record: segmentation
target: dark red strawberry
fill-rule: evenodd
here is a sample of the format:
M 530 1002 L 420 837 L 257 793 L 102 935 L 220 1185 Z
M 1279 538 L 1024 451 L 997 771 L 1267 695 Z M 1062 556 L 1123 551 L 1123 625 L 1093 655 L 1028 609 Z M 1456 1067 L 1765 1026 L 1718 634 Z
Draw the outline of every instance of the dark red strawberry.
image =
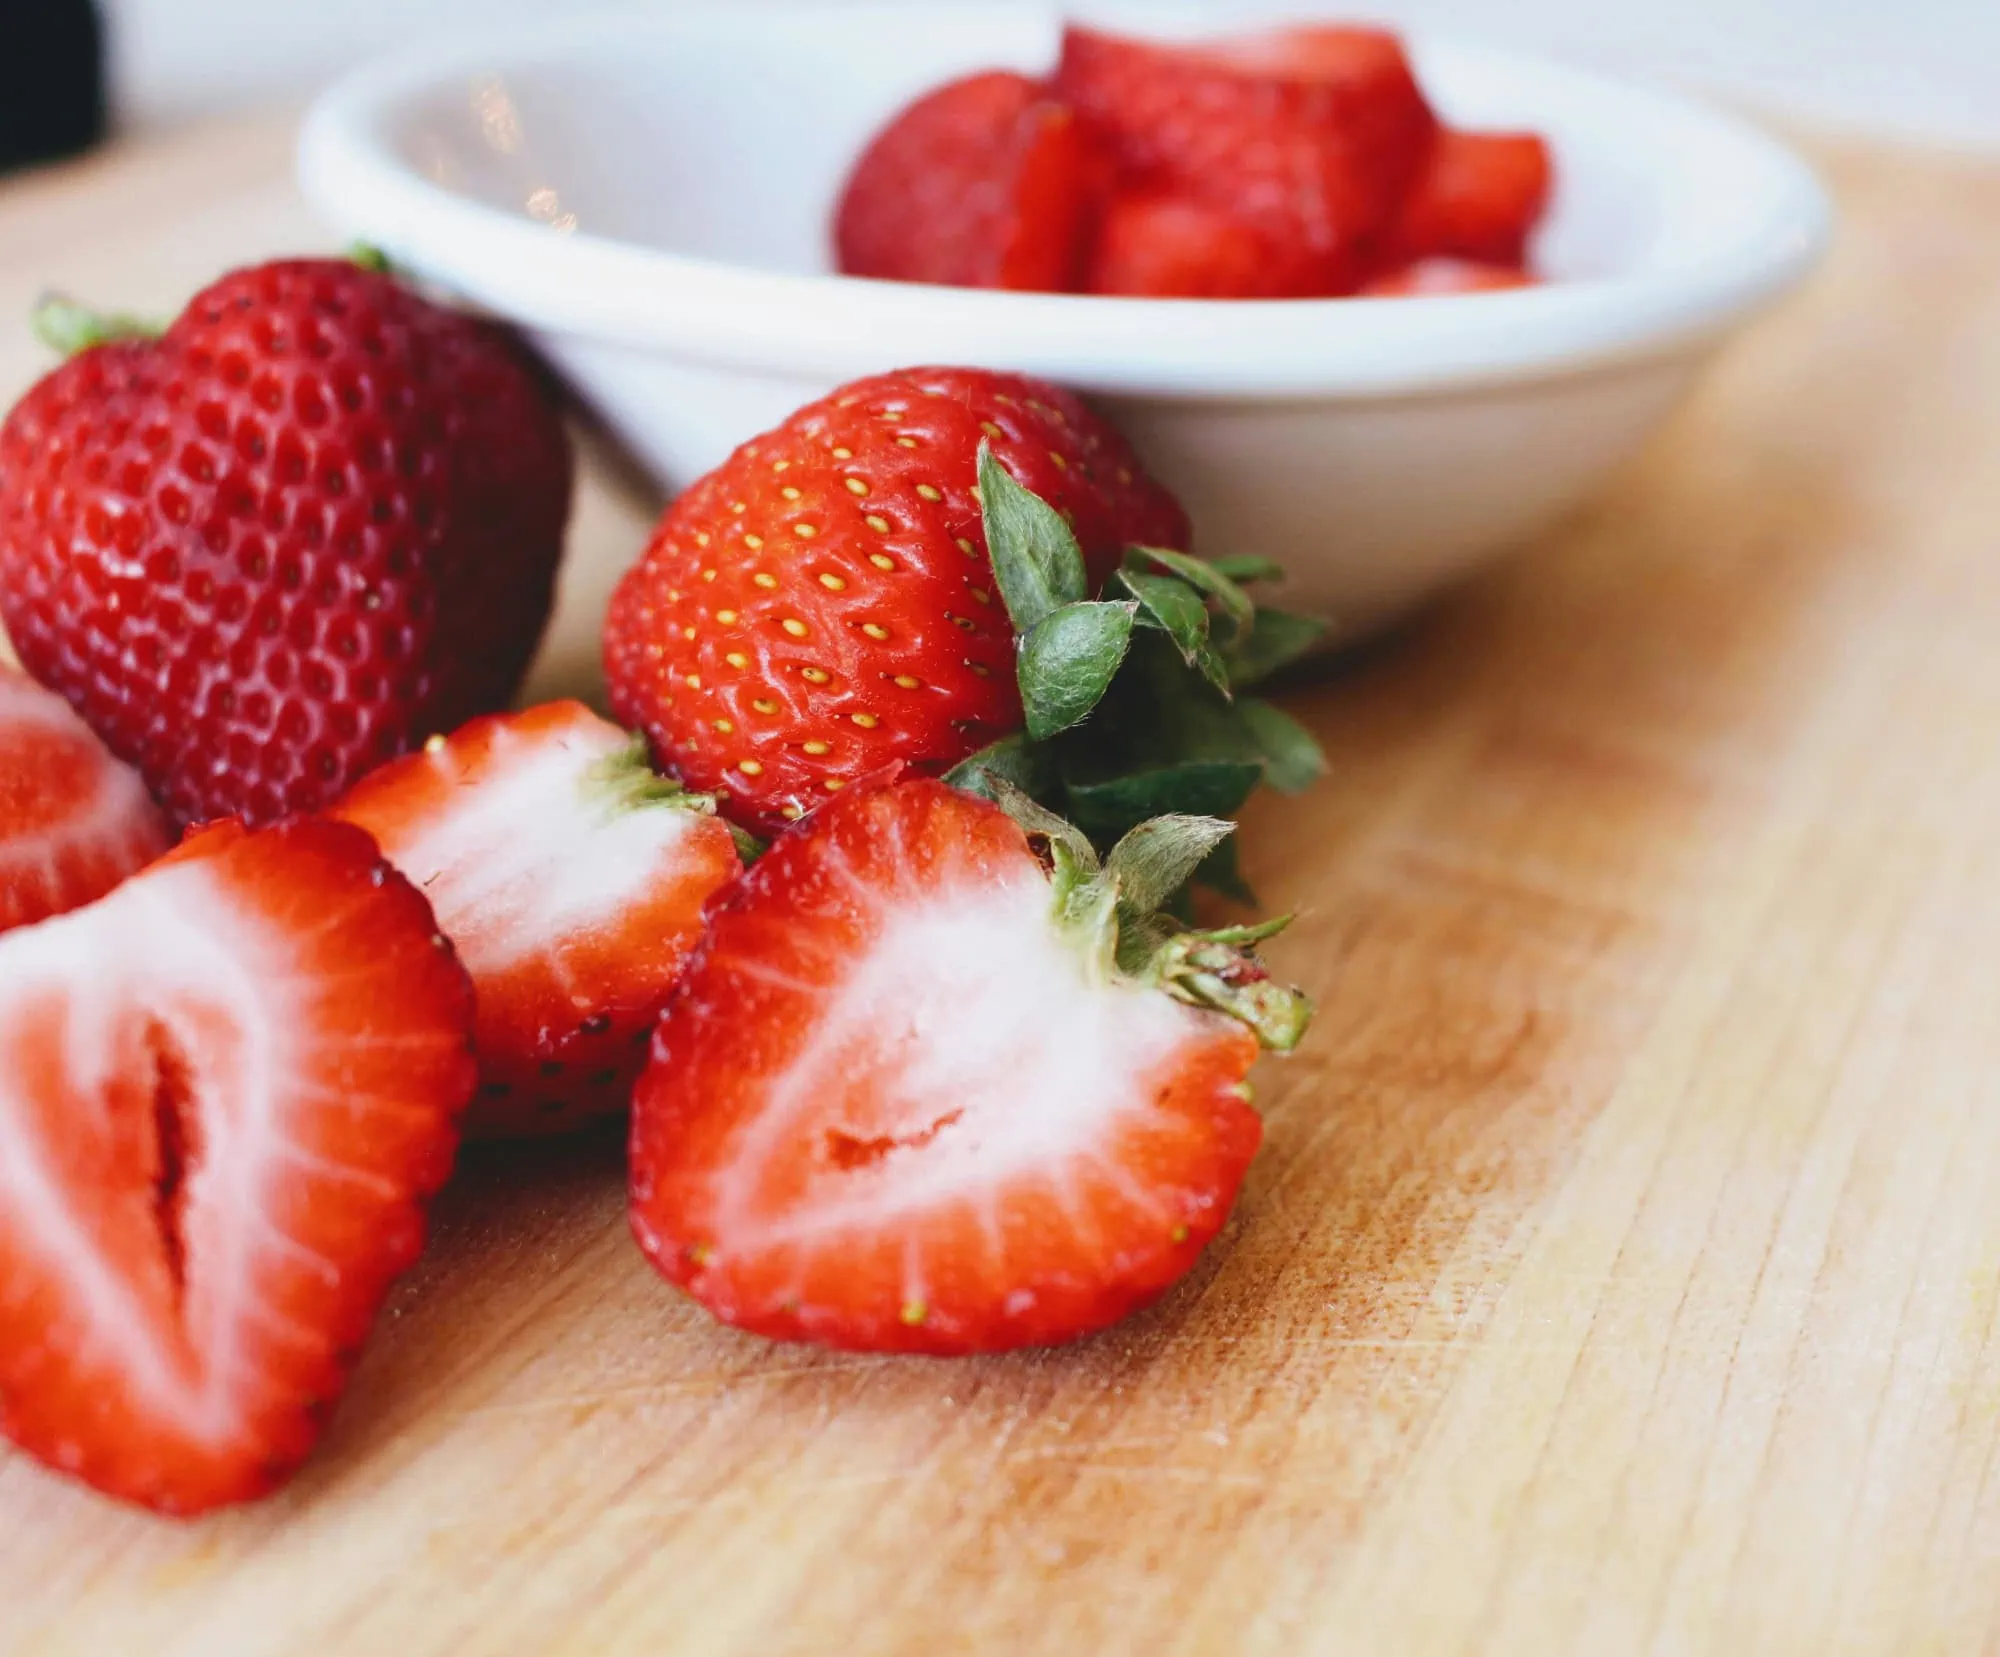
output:
M 992 573 L 975 485 L 982 441 L 1012 476 L 1069 518 L 1094 582 L 1104 579 L 1128 543 L 1186 548 L 1188 520 L 1115 431 L 1071 395 L 1039 381 L 976 369 L 917 369 L 865 379 L 834 392 L 743 447 L 674 503 L 612 600 L 605 633 L 605 665 L 616 716 L 650 736 L 657 759 L 747 827 L 771 833 L 849 782 L 895 761 L 939 771 L 1022 725 L 1013 628 Z
M 305 259 L 236 272 L 203 291 L 159 340 L 123 338 L 84 350 L 33 387 L 0 428 L 0 614 L 27 669 L 68 699 L 117 756 L 135 765 L 172 816 L 186 821 L 234 813 L 256 823 L 328 803 L 365 771 L 427 735 L 512 699 L 547 617 L 571 484 L 568 445 L 547 391 L 512 343 L 495 328 L 430 304 L 386 276 L 347 262 Z
M 1512 290 L 1536 285 L 1537 277 L 1521 267 L 1433 257 L 1394 269 L 1371 280 L 1361 291 L 1365 297 L 1423 297 Z
M 1304 29 L 1239 39 L 1179 45 L 1126 38 L 1078 26 L 1066 29 L 1054 88 L 1108 144 L 1124 183 L 1198 197 L 1233 218 L 1259 225 L 1286 245 L 1303 246 L 1336 264 L 1335 292 L 1353 287 L 1424 155 L 1436 125 L 1397 40 L 1384 30 Z
M 1525 265 L 1528 241 L 1546 210 L 1553 187 L 1553 164 L 1547 142 L 1531 133 L 1475 133 L 1442 131 L 1402 208 L 1393 237 L 1394 256 L 1403 263 L 1437 256 L 1504 266 Z
M 114 1496 L 183 1515 L 256 1496 L 276 1486 L 311 1449 L 392 1279 L 417 1257 L 423 1238 L 422 1202 L 448 1175 L 457 1139 L 455 1119 L 474 1085 L 471 990 L 421 896 L 383 863 L 368 836 L 349 825 L 298 820 L 249 836 L 234 823 L 209 828 L 96 904 L 0 937 L 0 1278 L 0 1427 L 26 1451 Z
M 1337 293 L 1343 280 L 1335 264 L 1300 243 L 1289 242 L 1192 198 L 1151 191 L 1127 191 L 1113 198 L 1101 220 L 1085 283 L 1092 293 L 1139 297 L 1231 299 L 1316 297 Z
M 492 1133 L 545 1132 L 626 1107 L 652 1026 L 701 931 L 704 904 L 741 871 L 735 842 L 707 797 L 691 795 L 649 770 L 643 743 L 574 702 L 556 702 L 515 714 L 484 717 L 371 774 L 335 810 L 370 832 L 389 859 L 426 895 L 476 984 L 481 1090 L 467 1120 L 468 1130 Z
M 1103 165 L 1070 109 L 1050 97 L 1044 84 L 1010 71 L 988 71 L 950 82 L 906 107 L 871 141 L 848 179 L 835 218 L 835 240 L 839 269 L 848 275 L 987 288 L 1064 291 L 1078 282 L 1085 226 L 1103 180 Z
M 1225 1222 L 1261 1131 L 1244 1081 L 1264 1037 L 1283 1048 L 1299 1039 L 1307 1008 L 1228 938 L 1177 931 L 1149 911 L 1228 830 L 1210 819 L 1161 818 L 1113 853 L 1104 871 L 1066 825 L 1042 830 L 1053 872 L 1006 811 L 931 780 L 855 789 L 777 842 L 724 905 L 659 1029 L 633 1104 L 632 1223 L 649 1259 L 724 1321 L 764 1334 L 860 1349 L 964 1353 L 1066 1341 L 1113 1323 L 1178 1281 Z
M 36 921 L 93 901 L 172 846 L 171 834 L 136 773 L 114 759 L 63 699 L 13 670 L 0 667 L 0 930 Z

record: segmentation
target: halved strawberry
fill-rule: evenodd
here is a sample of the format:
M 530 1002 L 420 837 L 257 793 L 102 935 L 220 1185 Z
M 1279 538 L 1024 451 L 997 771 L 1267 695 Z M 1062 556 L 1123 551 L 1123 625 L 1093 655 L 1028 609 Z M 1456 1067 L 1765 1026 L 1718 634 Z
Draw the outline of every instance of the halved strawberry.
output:
M 1318 27 L 1187 44 L 1128 38 L 1080 26 L 1066 28 L 1053 86 L 1107 146 L 1123 187 L 1154 188 L 1192 197 L 1332 262 L 1339 274 L 1330 291 L 1346 291 L 1360 275 L 1424 156 L 1436 124 L 1396 37 L 1384 30 Z
M 1512 290 L 1536 285 L 1538 278 L 1521 266 L 1432 257 L 1393 269 L 1370 280 L 1360 291 L 1363 297 L 1413 297 L 1440 296 Z
M 1267 232 L 1190 197 L 1150 191 L 1129 191 L 1112 198 L 1101 221 L 1084 284 L 1090 293 L 1136 297 L 1239 299 L 1317 297 L 1342 292 L 1345 280 L 1338 266 L 1304 245 Z
M 450 1172 L 458 1114 L 473 1087 L 470 987 L 420 895 L 382 862 L 369 836 L 348 825 L 297 819 L 254 835 L 229 822 L 207 829 L 96 904 L 0 938 L 0 1428 L 26 1451 L 116 1497 L 183 1514 L 253 1497 L 278 1484 L 312 1447 L 392 1279 L 415 1259 L 423 1240 L 422 1202 Z
M 63 698 L 13 669 L 0 667 L 0 930 L 36 921 L 93 901 L 172 846 L 171 833 L 136 772 L 114 758 Z
M 466 1125 L 477 1133 L 548 1131 L 626 1107 L 652 1025 L 701 931 L 704 904 L 741 871 L 737 846 L 709 796 L 691 794 L 649 769 L 644 743 L 572 700 L 480 719 L 371 774 L 334 811 L 371 832 L 388 858 L 427 896 L 475 982 L 482 1086 Z
M 1400 211 L 1392 240 L 1392 254 L 1400 263 L 1438 256 L 1516 267 L 1526 262 L 1528 242 L 1548 206 L 1554 183 L 1554 165 L 1547 142 L 1533 133 L 1490 133 L 1441 130 Z
M 1102 164 L 1071 110 L 1050 96 L 1044 84 L 1010 71 L 974 74 L 938 88 L 901 111 L 873 139 L 850 175 L 837 209 L 834 236 L 840 271 L 848 275 L 987 288 L 1065 292 L 1076 285 L 1085 224 L 1102 181 Z
M 632 1182 L 634 1232 L 654 1265 L 724 1321 L 765 1334 L 858 1349 L 959 1353 L 1065 1341 L 1107 1325 L 1154 1298 L 1187 1272 L 1225 1220 L 1262 1131 L 1243 1084 L 1260 1044 L 1295 1044 L 1307 1009 L 1235 946 L 1272 930 L 1207 935 L 1174 930 L 1152 912 L 1229 830 L 1211 818 L 1158 818 L 1121 843 L 1103 868 L 1077 833 L 996 782 L 1046 848 L 1048 867 L 1009 811 L 932 780 L 852 788 L 777 841 L 714 916 L 709 936 L 659 1028 L 633 1103 Z

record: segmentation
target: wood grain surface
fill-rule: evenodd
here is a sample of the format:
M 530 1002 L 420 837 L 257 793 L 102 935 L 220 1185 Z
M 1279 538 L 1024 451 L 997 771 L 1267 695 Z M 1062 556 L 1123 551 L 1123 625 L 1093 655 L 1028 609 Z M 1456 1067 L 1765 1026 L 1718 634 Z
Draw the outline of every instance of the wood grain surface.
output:
M 2000 165 L 1822 145 L 1846 224 L 1825 276 L 1733 351 L 1666 437 L 1588 515 L 1291 700 L 1332 753 L 1334 778 L 1303 804 L 1252 811 L 1246 863 L 1269 902 L 1302 912 L 1274 957 L 1321 999 L 1316 1038 L 1261 1078 L 1270 1134 L 1234 1222 L 1193 1279 L 1149 1315 L 1076 1350 L 969 1363 L 873 1360 L 770 1346 L 717 1329 L 651 1276 L 624 1233 L 617 1138 L 474 1156 L 439 1207 L 434 1248 L 397 1296 L 321 1454 L 288 1492 L 256 1509 L 185 1527 L 122 1512 L 9 1455 L 0 1461 L 0 1649 L 41 1654 L 992 1653 L 1960 1653 L 2000 1647 L 2000 295 Z M 16 315 L 45 282 L 164 310 L 227 261 L 320 241 L 287 185 L 284 125 L 218 127 L 0 191 L 0 316 Z M 646 507 L 598 483 L 586 502 L 569 599 L 544 682 L 587 677 L 595 596 L 638 542 Z M 36 372 L 33 353 L 0 330 L 0 395 Z

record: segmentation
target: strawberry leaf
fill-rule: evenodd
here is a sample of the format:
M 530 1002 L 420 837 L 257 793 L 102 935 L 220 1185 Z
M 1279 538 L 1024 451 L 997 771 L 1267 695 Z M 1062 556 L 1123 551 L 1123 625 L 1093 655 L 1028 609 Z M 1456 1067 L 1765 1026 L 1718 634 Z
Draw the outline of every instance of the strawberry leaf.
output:
M 1267 607 L 1258 607 L 1251 629 L 1232 642 L 1225 656 L 1232 685 L 1238 689 L 1254 686 L 1320 645 L 1328 630 L 1325 621 Z
M 1214 818 L 1171 813 L 1148 820 L 1131 830 L 1117 842 L 1105 862 L 1105 869 L 1117 887 L 1120 923 L 1134 924 L 1154 914 L 1180 891 L 1211 852 L 1234 832 L 1234 824 Z
M 1274 705 L 1259 698 L 1244 698 L 1236 704 L 1236 714 L 1261 750 L 1265 760 L 1265 780 L 1282 793 L 1302 792 L 1326 773 L 1325 756 L 1310 733 L 1293 718 Z
M 1028 736 L 1039 742 L 1084 720 L 1103 697 L 1127 652 L 1137 605 L 1133 602 L 1080 602 L 1066 604 L 1040 618 L 1019 642 L 1018 673 Z
M 1054 809 L 1060 806 L 1061 783 L 1053 752 L 1047 745 L 1034 743 L 1021 732 L 1000 740 L 966 758 L 945 774 L 944 780 L 952 786 L 1000 804 L 994 778 Z
M 1070 527 L 1056 510 L 1013 479 L 983 441 L 978 452 L 978 479 L 983 525 L 995 578 L 1017 635 L 1025 635 L 1053 611 L 1088 598 L 1088 580 L 1081 550 Z
M 1220 575 L 1239 584 L 1283 580 L 1286 573 L 1283 566 L 1268 558 L 1240 554 L 1221 556 L 1208 560 L 1210 568 Z
M 1225 696 L 1229 694 L 1229 678 L 1224 662 L 1209 640 L 1209 614 L 1199 594 L 1185 582 L 1173 577 L 1122 571 L 1112 578 L 1141 605 L 1139 621 L 1155 625 L 1172 639 L 1188 666 L 1197 668 Z
M 1093 780 L 1066 779 L 1066 793 L 1071 819 L 1098 843 L 1114 842 L 1146 819 L 1170 812 L 1221 817 L 1238 811 L 1264 775 L 1261 762 L 1193 759 Z
M 1084 876 L 1094 875 L 1099 870 L 1099 860 L 1091 843 L 1077 828 L 1004 779 L 987 773 L 991 792 L 984 796 L 1000 807 L 1028 834 L 1039 837 L 1064 851 L 1076 870 Z
M 1242 588 L 1215 566 L 1191 555 L 1169 549 L 1146 547 L 1128 548 L 1126 556 L 1128 566 L 1135 561 L 1151 562 L 1183 581 L 1207 598 L 1215 600 L 1240 629 L 1248 629 L 1253 621 L 1255 605 Z

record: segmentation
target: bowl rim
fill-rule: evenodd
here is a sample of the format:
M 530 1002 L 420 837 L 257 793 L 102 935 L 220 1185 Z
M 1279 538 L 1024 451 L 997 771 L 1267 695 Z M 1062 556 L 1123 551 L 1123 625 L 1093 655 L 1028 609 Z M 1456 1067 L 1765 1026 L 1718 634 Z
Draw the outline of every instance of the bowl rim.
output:
M 1772 200 L 1769 215 L 1696 258 L 1661 269 L 1464 296 L 1306 300 L 1149 300 L 960 289 L 758 268 L 578 231 L 564 233 L 425 178 L 398 157 L 391 139 L 400 112 L 444 85 L 507 72 L 557 54 L 611 50 L 640 33 L 669 39 L 712 28 L 753 27 L 766 39 L 790 17 L 826 22 L 828 8 L 808 1 L 743 10 L 723 0 L 700 0 L 663 15 L 610 14 L 533 23 L 403 50 L 349 72 L 316 98 L 301 126 L 297 162 L 299 186 L 319 214 L 423 278 L 534 331 L 662 351 L 722 368 L 846 379 L 892 361 L 978 361 L 1113 394 L 1253 399 L 1404 395 L 1563 376 L 1613 363 L 1682 353 L 1715 339 L 1803 278 L 1829 243 L 1833 212 L 1825 189 L 1804 159 L 1748 122 L 1690 99 L 1452 34 L 1404 30 L 1412 49 L 1478 60 L 1490 69 L 1603 102 L 1609 96 L 1638 119 L 1698 132 Z M 876 0 L 838 12 L 848 32 L 909 18 L 916 0 Z M 930 26 L 951 15 L 1022 21 L 1022 7 L 950 0 L 921 6 Z M 1256 14 L 1229 18 L 1232 30 L 1257 27 Z

